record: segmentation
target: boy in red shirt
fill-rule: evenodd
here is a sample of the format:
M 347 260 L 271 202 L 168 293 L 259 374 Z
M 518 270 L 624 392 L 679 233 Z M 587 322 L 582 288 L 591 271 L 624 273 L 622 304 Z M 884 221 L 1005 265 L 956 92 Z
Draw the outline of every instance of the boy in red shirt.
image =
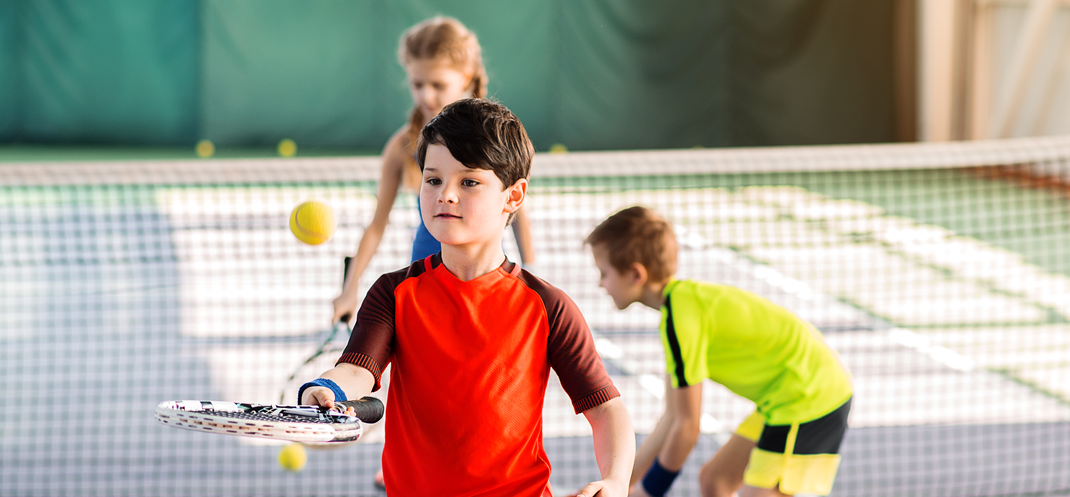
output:
M 446 107 L 423 128 L 416 155 L 422 171 L 421 216 L 432 235 L 442 243 L 442 252 L 379 278 L 362 303 L 349 344 L 335 367 L 301 388 L 300 403 L 332 407 L 335 400 L 362 397 L 379 388 L 381 371 L 392 362 L 383 463 L 389 496 L 509 495 L 550 496 L 550 465 L 543 448 L 542 409 L 550 367 L 555 370 L 577 413 L 583 412 L 592 426 L 596 458 L 603 479 L 586 486 L 578 495 L 626 496 L 635 449 L 631 419 L 593 346 L 593 338 L 578 308 L 565 294 L 506 259 L 501 246 L 502 233 L 525 199 L 533 148 L 520 121 L 502 105 L 479 99 L 463 99 Z

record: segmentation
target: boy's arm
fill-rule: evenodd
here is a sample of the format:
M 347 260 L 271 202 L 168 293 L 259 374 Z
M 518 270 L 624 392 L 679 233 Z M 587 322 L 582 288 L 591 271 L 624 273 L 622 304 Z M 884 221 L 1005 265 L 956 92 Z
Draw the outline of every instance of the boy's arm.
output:
M 320 378 L 332 381 L 345 392 L 348 399 L 360 399 L 370 394 L 375 384 L 375 379 L 371 372 L 364 368 L 350 363 L 340 363 L 333 368 L 323 373 Z M 329 408 L 334 408 L 335 393 L 330 389 L 319 385 L 305 389 L 299 402 L 303 405 L 318 405 Z
M 633 486 L 644 479 L 653 465 L 655 456 L 662 469 L 674 474 L 679 472 L 697 441 L 700 429 L 702 388 L 701 384 L 666 389 L 666 412 L 659 421 L 654 431 L 644 444 L 637 457 L 631 480 Z M 648 495 L 645 487 L 639 486 L 644 491 L 640 495 Z M 648 494 L 657 496 L 664 494 Z
M 675 413 L 675 417 L 669 431 L 668 436 L 658 456 L 659 461 L 666 469 L 677 471 L 681 469 L 691 451 L 697 442 L 700 430 L 702 383 L 685 387 L 671 388 L 666 391 L 667 405 L 672 404 Z
M 666 398 L 665 411 L 657 422 L 653 431 L 643 442 L 637 452 L 629 484 L 629 488 L 635 487 L 650 468 L 654 460 L 661 451 L 672 427 L 675 419 L 675 406 Z M 670 379 L 666 375 L 665 392 L 671 391 L 672 387 Z
M 595 455 L 603 480 L 589 484 L 580 491 L 576 496 L 593 497 L 596 493 L 601 497 L 625 497 L 628 491 L 628 480 L 635 454 L 635 436 L 629 413 L 620 398 L 616 397 L 602 404 L 587 410 L 583 413 L 592 427 Z

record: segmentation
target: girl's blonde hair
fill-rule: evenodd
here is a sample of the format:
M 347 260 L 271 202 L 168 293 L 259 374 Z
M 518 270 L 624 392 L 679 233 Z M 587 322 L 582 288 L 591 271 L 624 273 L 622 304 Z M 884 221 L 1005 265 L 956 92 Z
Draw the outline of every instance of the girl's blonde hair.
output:
M 487 73 L 482 61 L 481 48 L 475 35 L 456 19 L 438 16 L 421 22 L 408 29 L 401 38 L 398 55 L 400 63 L 404 66 L 416 60 L 441 60 L 460 72 L 472 75 L 469 88 L 472 98 L 485 98 L 487 93 Z M 406 145 L 407 157 L 403 183 L 410 188 L 418 188 L 420 177 L 419 167 L 412 158 L 424 122 L 432 116 L 424 116 L 421 108 L 415 104 L 410 114 Z

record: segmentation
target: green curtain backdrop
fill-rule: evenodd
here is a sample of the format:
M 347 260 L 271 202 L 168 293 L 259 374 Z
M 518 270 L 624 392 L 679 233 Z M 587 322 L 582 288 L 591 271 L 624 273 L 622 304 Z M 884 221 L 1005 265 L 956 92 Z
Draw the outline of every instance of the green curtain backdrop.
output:
M 128 0 L 55 1 L 35 0 L 16 0 L 17 7 L 21 12 L 19 70 L 21 77 L 19 97 L 21 135 L 28 140 L 46 142 L 85 142 L 155 144 L 190 142 L 196 134 L 197 100 L 200 88 L 198 65 L 198 36 L 199 2 L 192 0 L 169 0 L 165 2 L 143 2 Z
M 0 0 L 0 140 L 9 139 L 18 134 L 21 111 L 19 104 L 21 93 L 19 71 L 19 63 L 22 51 L 18 31 L 21 18 L 16 3 L 10 0 Z
M 378 149 L 405 120 L 411 104 L 395 51 L 401 33 L 415 22 L 437 14 L 456 16 L 480 37 L 490 78 L 490 94 L 519 114 L 540 151 L 560 142 L 575 150 L 873 142 L 892 141 L 892 0 L 664 0 L 656 3 L 615 0 L 437 1 L 299 0 L 0 0 L 0 142 L 187 146 L 204 137 L 221 146 L 264 146 L 292 137 L 301 147 Z

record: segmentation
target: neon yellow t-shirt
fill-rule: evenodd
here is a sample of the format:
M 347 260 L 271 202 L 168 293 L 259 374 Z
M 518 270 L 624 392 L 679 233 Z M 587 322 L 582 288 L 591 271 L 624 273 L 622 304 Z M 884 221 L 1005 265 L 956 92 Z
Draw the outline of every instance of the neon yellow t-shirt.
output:
M 770 426 L 812 421 L 831 412 L 852 397 L 851 378 L 834 351 L 827 346 L 818 330 L 789 311 L 755 294 L 733 287 L 690 280 L 671 280 L 663 291 L 661 335 L 666 354 L 667 370 L 674 387 L 694 385 L 707 378 L 723 385 L 733 392 L 754 402 Z

